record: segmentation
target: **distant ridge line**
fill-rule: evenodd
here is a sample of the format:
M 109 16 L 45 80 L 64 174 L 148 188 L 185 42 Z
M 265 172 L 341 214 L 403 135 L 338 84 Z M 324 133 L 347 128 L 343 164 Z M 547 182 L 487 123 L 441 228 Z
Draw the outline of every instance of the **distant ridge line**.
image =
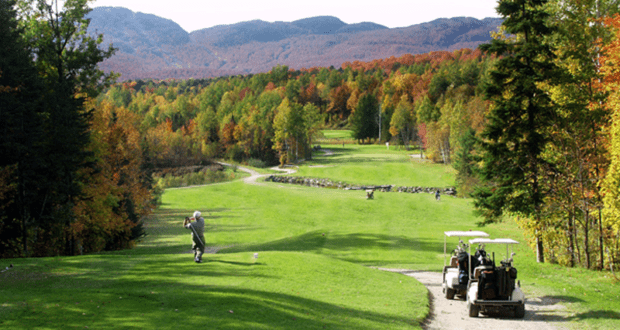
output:
M 390 28 L 371 22 L 348 24 L 333 16 L 316 16 L 288 22 L 268 22 L 256 20 L 216 26 L 198 30 L 188 33 L 175 22 L 155 15 L 132 11 L 122 7 L 96 7 L 88 16 L 91 20 L 89 34 L 103 33 L 105 48 L 110 43 L 119 50 L 114 56 L 100 64 L 101 70 L 121 73 L 121 80 L 129 80 L 153 78 L 164 79 L 208 78 L 229 75 L 266 72 L 277 65 L 286 65 L 294 69 L 317 67 L 340 67 L 344 62 L 364 61 L 444 50 L 449 51 L 465 48 L 475 48 L 491 39 L 490 33 L 501 24 L 501 18 L 486 18 L 482 20 L 468 17 L 442 18 L 428 22 L 400 28 Z

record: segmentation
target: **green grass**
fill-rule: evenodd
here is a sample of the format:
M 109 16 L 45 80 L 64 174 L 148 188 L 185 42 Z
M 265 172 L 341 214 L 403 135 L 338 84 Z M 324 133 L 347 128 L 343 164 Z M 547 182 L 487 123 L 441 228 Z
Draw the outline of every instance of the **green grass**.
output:
M 335 181 L 340 181 L 355 184 L 410 186 L 437 187 L 453 187 L 455 183 L 455 172 L 451 166 L 438 165 L 416 159 L 410 156 L 418 151 L 399 149 L 392 146 L 389 150 L 383 145 L 344 145 L 331 145 L 327 148 L 335 153 L 330 156 L 320 153 L 315 154 L 312 160 L 301 164 L 296 176 L 323 178 L 329 178 Z
M 426 290 L 412 281 L 404 279 L 396 274 L 386 273 L 313 254 L 264 252 L 256 260 L 248 253 L 209 256 L 208 261 L 198 265 L 190 261 L 191 256 L 186 254 L 165 254 L 141 256 L 120 254 L 67 258 L 52 258 L 16 261 L 14 272 L 3 276 L 0 304 L 0 320 L 2 329 L 195 329 L 292 329 L 374 329 L 388 327 L 407 329 L 417 325 L 426 304 L 412 299 Z
M 354 133 L 350 130 L 324 130 L 320 132 L 323 134 L 323 135 L 325 139 L 338 139 L 345 140 L 352 139 L 352 134 Z
M 352 136 L 353 132 L 350 130 L 322 130 L 321 133 L 322 136 L 318 137 L 314 142 L 315 145 L 324 145 L 341 144 L 345 143 L 352 144 L 356 143 L 356 141 Z
M 367 266 L 378 266 L 395 267 L 416 265 L 417 269 L 427 269 L 436 263 L 437 254 L 444 248 L 431 242 L 442 242 L 442 236 L 429 238 L 428 233 L 440 223 L 447 228 L 453 227 L 456 219 L 461 219 L 463 224 L 456 226 L 463 230 L 471 228 L 475 219 L 471 212 L 470 201 L 452 198 L 449 202 L 435 203 L 433 194 L 377 193 L 374 200 L 365 200 L 365 192 L 291 186 L 279 189 L 277 185 L 268 187 L 250 186 L 235 182 L 231 184 L 196 188 L 192 197 L 182 190 L 167 191 L 163 198 L 164 206 L 159 215 L 170 217 L 178 222 L 184 216 L 175 209 L 187 209 L 187 215 L 193 206 L 210 214 L 207 218 L 209 241 L 218 246 L 237 245 L 223 252 L 281 251 L 318 253 Z M 176 237 L 174 232 L 167 240 Z
M 162 197 L 163 204 L 148 221 L 146 239 L 131 250 L 76 257 L 0 260 L 2 268 L 12 262 L 16 267 L 0 275 L 0 329 L 126 329 L 149 328 L 272 329 L 416 329 L 428 312 L 428 298 L 425 288 L 411 277 L 376 270 L 370 267 L 382 267 L 440 271 L 443 265 L 443 231 L 477 229 L 471 200 L 443 197 L 438 203 L 430 194 L 376 193 L 374 200 L 366 200 L 363 192 L 326 189 L 276 184 L 257 186 L 236 182 L 186 189 L 167 190 Z M 512 221 L 482 228 L 494 237 L 510 237 L 522 242 L 517 248 L 516 265 L 525 294 L 551 298 L 555 314 L 545 316 L 549 322 L 568 321 L 575 328 L 620 329 L 620 303 L 618 285 L 607 273 L 537 263 L 522 234 Z M 208 246 L 228 247 L 213 255 L 206 255 L 204 264 L 193 264 L 188 231 L 181 227 L 181 219 L 197 209 L 202 211 L 207 223 L 206 239 Z M 342 161 L 316 159 L 353 170 L 360 164 L 348 160 L 366 158 L 375 163 L 398 167 L 417 166 L 402 160 L 406 152 L 381 150 L 378 146 L 365 146 L 341 156 Z M 419 164 L 441 173 L 447 168 L 437 165 Z M 498 261 L 505 252 L 505 248 L 494 249 Z M 406 176 L 404 170 L 394 178 Z M 457 242 L 453 241 L 447 248 L 452 249 Z

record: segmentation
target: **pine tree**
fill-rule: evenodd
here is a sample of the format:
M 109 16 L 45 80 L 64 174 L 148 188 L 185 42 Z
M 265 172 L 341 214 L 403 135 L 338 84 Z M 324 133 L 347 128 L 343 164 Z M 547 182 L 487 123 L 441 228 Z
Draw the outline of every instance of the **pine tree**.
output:
M 81 185 L 78 171 L 88 165 L 85 161 L 87 154 L 85 150 L 89 140 L 89 112 L 84 106 L 85 100 L 96 95 L 115 78 L 113 74 L 104 74 L 96 65 L 113 54 L 114 49 L 102 50 L 97 47 L 102 41 L 102 35 L 95 39 L 87 34 L 89 20 L 84 17 L 90 10 L 86 0 L 73 0 L 63 1 L 61 9 L 59 1 L 31 0 L 21 0 L 17 2 L 21 42 L 26 52 L 24 57 L 32 60 L 42 85 L 39 97 L 43 101 L 37 109 L 40 113 L 36 118 L 40 121 L 27 127 L 27 134 L 32 134 L 37 150 L 26 154 L 26 160 L 30 166 L 36 166 L 38 170 L 20 174 L 20 185 L 25 191 L 22 214 L 18 216 L 26 226 L 32 225 L 37 234 L 32 237 L 42 249 L 40 254 L 59 253 L 73 254 L 72 238 L 66 236 L 67 230 L 73 219 L 72 210 L 76 198 L 81 198 Z M 24 240 L 24 253 L 28 252 Z
M 504 26 L 507 33 L 516 37 L 512 40 L 495 39 L 489 44 L 481 46 L 482 50 L 502 56 L 490 74 L 490 82 L 484 85 L 485 98 L 493 103 L 487 126 L 482 135 L 483 165 L 482 171 L 486 184 L 475 192 L 475 206 L 479 208 L 489 221 L 494 221 L 504 213 L 514 214 L 529 219 L 537 231 L 536 240 L 537 262 L 544 262 L 543 242 L 540 233 L 542 229 L 541 208 L 546 191 L 545 177 L 552 165 L 543 158 L 543 150 L 550 139 L 549 129 L 555 118 L 555 109 L 547 93 L 540 88 L 544 84 L 554 84 L 560 76 L 561 72 L 554 63 L 554 51 L 551 46 L 545 43 L 545 38 L 554 32 L 547 25 L 548 14 L 543 10 L 547 0 L 501 0 L 496 11 L 504 17 Z
M 378 124 L 375 119 L 378 113 L 379 106 L 376 97 L 371 94 L 367 93 L 360 96 L 355 112 L 350 119 L 353 132 L 353 137 L 359 140 L 364 140 L 368 138 L 376 138 L 378 135 Z
M 45 138 L 41 131 L 44 105 L 41 97 L 44 87 L 21 35 L 24 31 L 18 28 L 17 13 L 14 9 L 15 1 L 0 1 L 0 78 L 0 173 L 4 174 L 0 190 L 0 256 L 29 255 L 29 229 L 34 223 L 33 218 L 37 217 L 45 207 L 40 196 L 38 182 L 45 178 L 44 164 L 39 157 L 43 151 L 43 142 Z

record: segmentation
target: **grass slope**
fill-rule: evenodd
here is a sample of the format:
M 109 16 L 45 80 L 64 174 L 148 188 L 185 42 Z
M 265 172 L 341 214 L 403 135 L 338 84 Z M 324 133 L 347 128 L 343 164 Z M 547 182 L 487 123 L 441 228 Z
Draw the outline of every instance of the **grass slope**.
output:
M 439 271 L 443 265 L 443 231 L 477 229 L 471 201 L 444 196 L 438 203 L 430 194 L 376 193 L 374 200 L 366 200 L 364 192 L 325 189 L 275 184 L 259 186 L 233 182 L 196 188 L 167 190 L 163 197 L 163 204 L 148 222 L 149 237 L 132 250 L 77 257 L 0 260 L 0 267 L 14 263 L 15 268 L 0 274 L 0 327 L 4 329 L 112 328 L 117 329 L 151 328 L 270 329 L 415 329 L 428 312 L 428 299 L 426 289 L 412 278 L 369 268 L 373 266 Z M 547 318 L 549 322 L 568 321 L 577 328 L 620 329 L 620 301 L 618 286 L 609 273 L 537 264 L 521 232 L 512 221 L 482 228 L 494 237 L 510 237 L 523 242 L 517 248 L 516 266 L 526 295 L 543 296 L 557 306 L 555 313 Z M 189 233 L 180 224 L 195 208 L 202 211 L 207 223 L 207 246 L 227 247 L 217 254 L 205 256 L 205 264 L 194 264 L 189 249 Z M 355 149 L 348 147 L 351 153 L 342 161 L 316 159 L 351 170 L 366 162 L 347 162 L 346 158 L 375 158 L 380 154 L 386 166 L 412 166 L 411 172 L 428 165 L 403 162 L 400 155 L 371 146 Z M 397 185 L 408 173 L 401 168 L 392 174 Z M 432 165 L 429 170 L 438 173 L 450 173 L 444 166 Z M 497 259 L 502 259 L 504 247 L 495 249 Z M 450 241 L 449 250 L 457 244 Z M 353 177 L 355 183 L 363 177 Z

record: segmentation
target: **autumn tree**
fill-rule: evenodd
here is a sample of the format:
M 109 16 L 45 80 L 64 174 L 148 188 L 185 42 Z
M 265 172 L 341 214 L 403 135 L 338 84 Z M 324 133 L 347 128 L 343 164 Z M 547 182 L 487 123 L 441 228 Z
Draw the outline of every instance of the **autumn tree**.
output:
M 616 14 L 613 18 L 607 18 L 606 24 L 614 28 L 615 36 L 612 42 L 605 46 L 605 55 L 601 59 L 602 66 L 601 70 L 604 76 L 600 89 L 609 93 L 605 106 L 612 112 L 611 118 L 612 122 L 611 129 L 611 144 L 609 150 L 611 163 L 603 184 L 604 200 L 605 229 L 608 231 L 608 245 L 610 248 L 609 255 L 613 264 L 617 264 L 620 259 L 620 68 L 620 15 Z
M 549 199 L 557 202 L 548 204 L 552 208 L 561 209 L 564 214 L 569 214 L 573 218 L 563 223 L 569 223 L 567 230 L 572 240 L 568 248 L 571 252 L 571 264 L 575 264 L 575 259 L 581 259 L 572 245 L 579 242 L 576 232 L 580 223 L 583 234 L 583 251 L 586 268 L 594 266 L 591 258 L 598 256 L 600 269 L 604 268 L 602 213 L 603 203 L 600 188 L 608 164 L 607 149 L 609 111 L 604 108 L 605 93 L 595 87 L 602 78 L 599 68 L 602 54 L 601 46 L 610 40 L 611 33 L 601 20 L 602 15 L 612 15 L 620 10 L 618 0 L 552 1 L 550 8 L 553 23 L 558 29 L 551 41 L 557 46 L 558 62 L 569 74 L 562 84 L 549 89 L 554 101 L 560 110 L 559 114 L 562 124 L 554 135 L 553 147 L 549 153 L 562 168 L 557 174 L 562 177 L 554 188 L 563 198 Z M 598 231 L 598 242 L 593 242 L 594 230 Z M 558 204 L 571 202 L 571 204 L 558 208 Z M 598 253 L 593 253 L 598 246 Z M 565 208 L 572 211 L 564 212 Z
M 152 185 L 144 167 L 146 159 L 142 148 L 140 132 L 137 128 L 140 117 L 124 108 L 115 106 L 105 101 L 95 106 L 91 128 L 91 139 L 88 149 L 91 153 L 89 160 L 96 165 L 89 168 L 84 168 L 79 172 L 85 179 L 83 193 L 85 198 L 79 200 L 74 207 L 75 221 L 71 223 L 70 231 L 76 240 L 76 247 L 79 253 L 86 253 L 104 250 L 113 250 L 131 247 L 138 240 L 145 235 L 143 219 L 155 205 L 153 204 Z
M 402 95 L 400 100 L 393 113 L 390 123 L 390 133 L 394 136 L 398 136 L 403 142 L 406 148 L 409 149 L 410 142 L 417 136 L 414 109 L 413 105 L 409 101 L 407 95 Z

